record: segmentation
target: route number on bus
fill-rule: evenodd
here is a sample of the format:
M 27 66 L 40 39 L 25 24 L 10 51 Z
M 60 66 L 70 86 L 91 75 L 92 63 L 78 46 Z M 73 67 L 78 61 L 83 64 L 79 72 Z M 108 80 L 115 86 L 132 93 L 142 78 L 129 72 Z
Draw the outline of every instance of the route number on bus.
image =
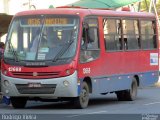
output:
M 88 74 L 92 71 L 91 70 L 90 68 L 83 68 L 83 74 Z

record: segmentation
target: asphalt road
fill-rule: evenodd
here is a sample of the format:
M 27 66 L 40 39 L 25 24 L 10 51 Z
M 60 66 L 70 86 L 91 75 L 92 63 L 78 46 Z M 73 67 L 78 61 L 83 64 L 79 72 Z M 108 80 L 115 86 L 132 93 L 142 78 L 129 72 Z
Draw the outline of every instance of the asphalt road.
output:
M 118 101 L 115 94 L 100 95 L 94 96 L 90 96 L 90 102 L 88 108 L 84 109 L 74 109 L 72 104 L 68 102 L 45 103 L 39 102 L 28 102 L 26 108 L 24 109 L 14 109 L 10 106 L 8 106 L 4 104 L 0 104 L 0 119 L 3 119 L 8 120 L 10 116 L 7 115 L 11 115 L 14 119 L 19 120 L 17 117 L 12 115 L 19 115 L 19 117 L 23 120 L 32 120 L 30 119 L 42 120 L 46 119 L 47 120 L 51 119 L 66 120 L 71 120 L 82 119 L 86 120 L 90 119 L 91 120 L 103 119 L 122 120 L 120 119 L 126 120 L 130 119 L 130 120 L 134 119 L 135 120 L 150 120 L 150 118 L 154 119 L 155 120 L 160 120 L 160 87 L 146 87 L 148 88 L 139 89 L 137 99 L 134 101 Z

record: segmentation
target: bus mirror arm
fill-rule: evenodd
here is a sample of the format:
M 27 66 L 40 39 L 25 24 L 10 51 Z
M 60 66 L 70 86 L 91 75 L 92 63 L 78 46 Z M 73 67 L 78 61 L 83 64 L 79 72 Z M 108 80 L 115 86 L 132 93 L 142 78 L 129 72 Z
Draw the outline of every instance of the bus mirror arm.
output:
M 83 22 L 83 27 L 84 31 L 82 32 L 85 32 L 85 38 L 88 44 L 89 43 L 93 42 L 93 40 L 91 39 L 92 37 L 90 33 L 89 35 L 90 31 L 89 33 L 90 29 L 90 28 L 88 24 L 89 23 Z
M 83 23 L 83 28 L 85 29 L 89 29 L 89 27 L 88 23 L 84 22 Z
M 82 28 L 83 28 L 82 39 L 83 42 L 81 46 L 81 50 L 86 50 L 87 49 L 88 37 L 88 32 L 89 26 L 88 28 L 88 23 L 84 22 L 83 21 Z

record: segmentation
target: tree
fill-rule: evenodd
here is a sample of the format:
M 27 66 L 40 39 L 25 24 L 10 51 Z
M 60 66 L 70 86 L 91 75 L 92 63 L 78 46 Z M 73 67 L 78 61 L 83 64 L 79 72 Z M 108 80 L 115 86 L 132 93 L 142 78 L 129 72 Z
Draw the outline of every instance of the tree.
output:
M 141 6 L 140 11 L 144 11 L 148 12 L 149 10 L 149 8 L 151 0 L 144 0 L 141 2 Z M 160 0 L 155 0 L 156 7 L 158 15 L 159 17 L 160 15 Z M 154 12 L 153 5 L 152 7 L 152 11 Z

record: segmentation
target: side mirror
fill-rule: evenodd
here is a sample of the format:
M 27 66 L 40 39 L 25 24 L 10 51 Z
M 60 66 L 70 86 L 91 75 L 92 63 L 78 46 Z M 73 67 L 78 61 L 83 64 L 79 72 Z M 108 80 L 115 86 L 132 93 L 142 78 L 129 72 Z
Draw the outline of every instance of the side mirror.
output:
M 85 32 L 86 35 L 85 35 L 85 37 L 87 37 L 87 41 L 88 41 L 88 43 L 91 43 L 94 42 L 94 40 L 95 39 L 93 35 L 94 32 L 94 28 L 93 27 L 89 27 L 88 23 L 85 22 L 83 22 L 83 28 L 84 28 L 83 34 Z M 84 35 L 83 36 L 84 36 Z
M 83 40 L 82 42 L 83 42 L 81 46 L 83 46 L 81 48 L 82 50 L 86 50 L 88 46 L 88 43 L 93 43 L 95 39 L 95 36 L 93 35 L 94 33 L 94 28 L 93 27 L 89 27 L 88 23 L 84 22 L 83 23 L 83 32 L 82 36 Z

